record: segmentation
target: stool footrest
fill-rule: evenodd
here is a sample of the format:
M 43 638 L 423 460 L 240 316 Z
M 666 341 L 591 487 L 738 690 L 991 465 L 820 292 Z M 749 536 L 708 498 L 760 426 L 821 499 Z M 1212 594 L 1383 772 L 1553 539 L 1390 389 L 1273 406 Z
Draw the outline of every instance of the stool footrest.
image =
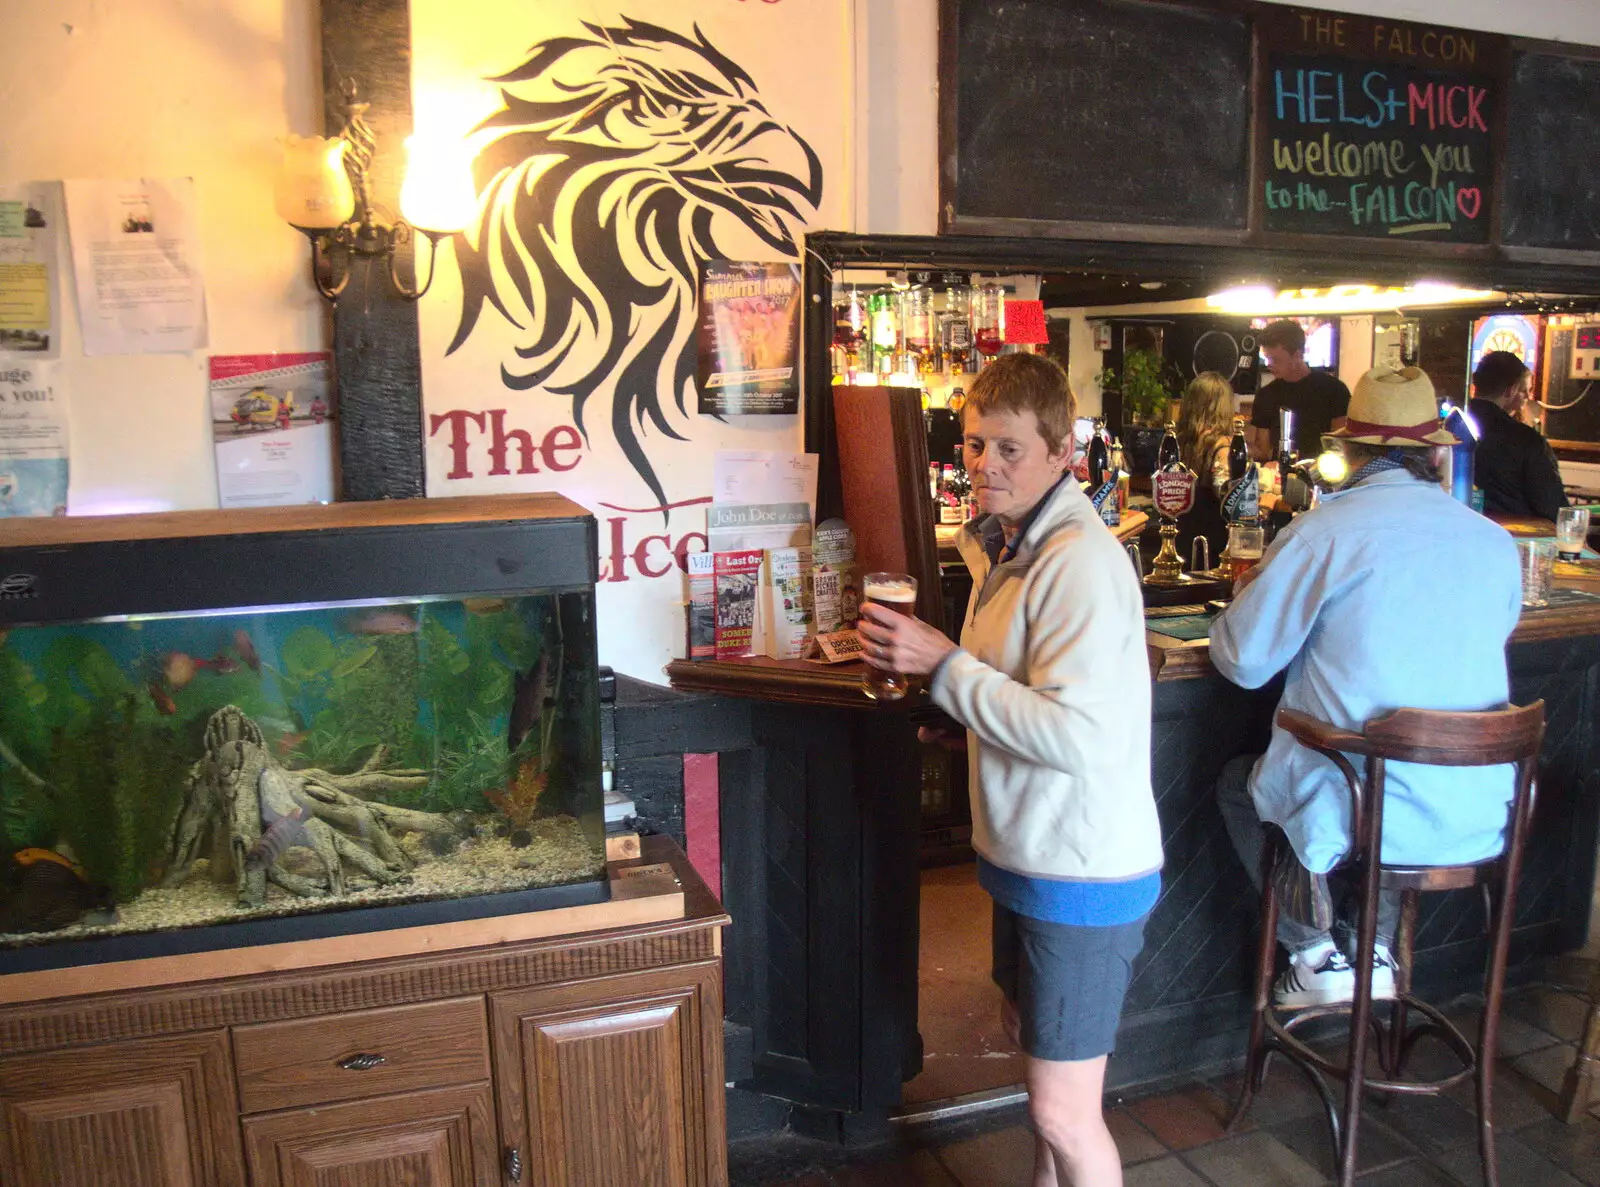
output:
M 1365 1086 L 1374 1091 L 1404 1095 L 1437 1095 L 1473 1076 L 1477 1067 L 1477 1055 L 1470 1041 L 1435 1007 L 1408 994 L 1400 994 L 1393 1000 L 1404 1004 L 1407 1011 L 1419 1014 L 1425 1020 L 1401 1038 L 1409 1047 L 1409 1039 L 1427 1033 L 1436 1034 L 1463 1063 L 1461 1070 L 1436 1079 L 1418 1080 L 1364 1078 Z M 1317 1051 L 1293 1032 L 1318 1018 L 1350 1014 L 1350 1002 L 1305 1008 L 1286 1017 L 1269 1011 L 1265 1019 L 1269 1045 L 1290 1060 L 1315 1071 L 1342 1080 L 1348 1075 L 1348 1068 Z M 1387 1028 L 1375 1015 L 1371 1024 L 1379 1033 L 1380 1048 Z

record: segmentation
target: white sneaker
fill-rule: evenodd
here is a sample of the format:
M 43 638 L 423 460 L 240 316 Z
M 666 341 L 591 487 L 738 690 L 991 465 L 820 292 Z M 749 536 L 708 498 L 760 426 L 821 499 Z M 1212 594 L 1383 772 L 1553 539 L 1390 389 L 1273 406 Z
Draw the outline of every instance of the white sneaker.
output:
M 1285 1010 L 1351 1002 L 1355 991 L 1355 970 L 1343 952 L 1329 942 L 1292 954 L 1289 967 L 1274 986 L 1274 1005 Z M 1392 1000 L 1396 994 L 1395 974 L 1397 967 L 1389 948 L 1377 943 L 1374 947 L 1374 965 L 1372 979 L 1372 1000 Z
M 1372 1000 L 1392 1000 L 1396 995 L 1396 979 L 1397 965 L 1389 948 L 1378 942 L 1374 947 L 1374 964 L 1372 976 Z
M 1355 980 L 1354 973 L 1343 952 L 1329 941 L 1292 954 L 1288 968 L 1274 986 L 1274 1005 L 1280 1009 L 1296 1009 L 1347 1002 L 1353 998 Z

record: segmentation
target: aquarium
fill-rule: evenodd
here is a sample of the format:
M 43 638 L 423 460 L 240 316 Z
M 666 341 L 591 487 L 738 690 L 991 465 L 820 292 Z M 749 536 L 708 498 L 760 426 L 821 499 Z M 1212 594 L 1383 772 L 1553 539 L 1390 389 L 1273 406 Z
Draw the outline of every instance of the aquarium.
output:
M 0 533 L 0 972 L 439 922 L 604 897 L 592 518 L 564 500 L 538 497 L 127 518 Z M 242 583 L 271 599 L 232 605 Z M 79 586 L 88 571 L 99 575 L 92 592 Z

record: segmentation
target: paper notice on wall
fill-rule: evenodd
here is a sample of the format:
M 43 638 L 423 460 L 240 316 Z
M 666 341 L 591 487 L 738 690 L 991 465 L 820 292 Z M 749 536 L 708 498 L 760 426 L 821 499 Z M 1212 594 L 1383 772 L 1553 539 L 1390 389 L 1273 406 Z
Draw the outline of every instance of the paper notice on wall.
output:
M 50 362 L 0 358 L 0 517 L 66 515 L 68 474 L 68 430 L 66 402 Z
M 191 178 L 69 181 L 64 183 L 75 279 L 85 354 L 105 355 L 195 351 L 207 347 L 208 335 L 194 186 Z
M 60 313 L 57 236 L 61 220 L 62 203 L 60 182 L 33 182 L 13 184 L 0 183 L 0 358 L 12 354 L 45 361 L 59 358 L 59 333 Z
M 333 498 L 333 396 L 330 354 L 316 353 L 213 356 L 210 361 L 209 399 L 217 466 L 220 507 L 242 507 L 331 502 Z

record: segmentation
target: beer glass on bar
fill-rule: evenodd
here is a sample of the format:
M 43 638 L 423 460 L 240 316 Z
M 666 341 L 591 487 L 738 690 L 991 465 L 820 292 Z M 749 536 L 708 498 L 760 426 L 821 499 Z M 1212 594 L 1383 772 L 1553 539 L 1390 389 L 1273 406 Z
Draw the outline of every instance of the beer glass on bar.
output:
M 917 587 L 917 578 L 903 573 L 875 572 L 865 575 L 862 591 L 862 605 L 877 604 L 906 616 L 914 616 Z M 903 675 L 869 666 L 863 678 L 862 687 L 865 694 L 872 699 L 882 701 L 896 701 L 904 698 L 909 690 L 909 678 Z
M 1264 551 L 1264 530 L 1257 524 L 1235 523 L 1229 526 L 1228 552 L 1230 581 L 1237 591 L 1239 582 L 1246 572 L 1260 562 Z

